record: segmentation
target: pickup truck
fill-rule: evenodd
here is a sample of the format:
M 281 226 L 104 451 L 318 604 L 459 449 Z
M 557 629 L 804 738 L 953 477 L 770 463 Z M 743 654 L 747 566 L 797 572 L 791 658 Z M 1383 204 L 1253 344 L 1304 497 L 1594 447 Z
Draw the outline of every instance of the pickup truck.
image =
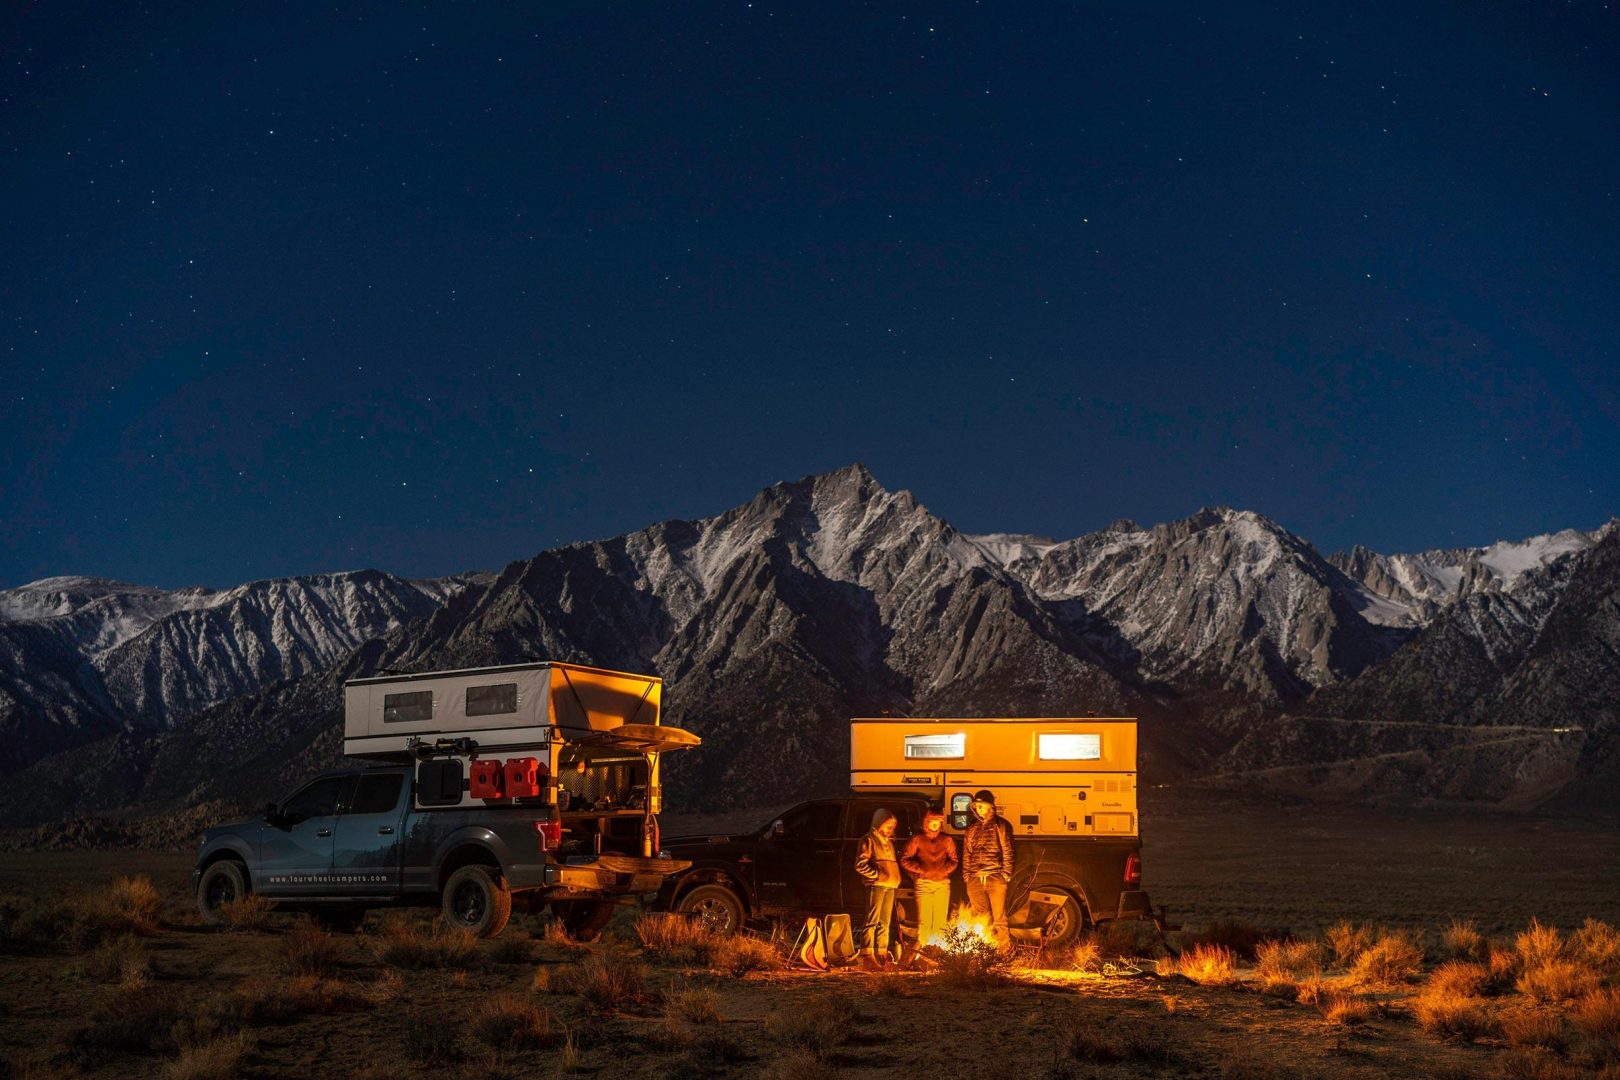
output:
M 326 772 L 278 803 L 267 806 L 261 818 L 212 828 L 204 834 L 194 872 L 195 892 L 201 914 L 210 924 L 222 921 L 224 904 L 254 892 L 290 908 L 307 910 L 329 925 L 352 928 L 369 908 L 439 904 L 448 924 L 490 938 L 505 928 L 516 894 L 525 907 L 547 901 L 569 932 L 588 939 L 601 929 L 621 898 L 657 892 L 667 875 L 685 868 L 684 862 L 605 851 L 601 835 L 565 836 L 564 825 L 544 807 L 513 805 L 419 807 L 412 798 L 415 777 L 412 766 L 396 765 Z
M 755 831 L 740 835 L 666 838 L 664 851 L 690 866 L 667 880 L 657 898 L 658 909 L 690 914 L 714 932 L 731 932 L 748 919 L 848 912 L 857 915 L 864 910 L 865 884 L 854 871 L 856 848 L 880 806 L 899 818 L 895 841 L 897 852 L 918 829 L 931 800 L 923 796 L 889 793 L 814 800 L 793 807 Z M 1044 935 L 1049 943 L 1069 942 L 1085 925 L 1113 918 L 1151 918 L 1147 895 L 1140 890 L 1140 843 L 1134 838 L 1015 838 L 1015 870 L 1008 894 L 1009 929 L 1015 939 L 1028 940 Z M 901 926 L 915 927 L 916 917 L 911 888 L 903 886 L 897 897 Z M 952 908 L 966 900 L 959 876 L 953 883 Z

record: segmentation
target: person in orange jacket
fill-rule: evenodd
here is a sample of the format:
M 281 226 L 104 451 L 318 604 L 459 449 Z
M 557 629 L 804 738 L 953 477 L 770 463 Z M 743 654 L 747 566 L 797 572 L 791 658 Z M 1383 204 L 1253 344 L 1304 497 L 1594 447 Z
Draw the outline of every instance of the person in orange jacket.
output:
M 938 811 L 929 811 L 924 817 L 921 831 L 910 838 L 901 854 L 900 865 L 912 879 L 917 902 L 918 916 L 917 934 L 913 955 L 943 931 L 949 920 L 950 879 L 957 869 L 959 860 L 954 839 L 944 832 L 945 815 Z

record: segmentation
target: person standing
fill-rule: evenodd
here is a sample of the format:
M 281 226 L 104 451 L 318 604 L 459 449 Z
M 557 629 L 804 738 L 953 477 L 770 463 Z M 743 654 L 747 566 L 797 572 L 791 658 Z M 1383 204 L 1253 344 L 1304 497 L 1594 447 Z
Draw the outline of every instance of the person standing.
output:
M 1014 865 L 1013 837 L 1010 825 L 997 815 L 992 791 L 981 789 L 973 795 L 971 810 L 977 820 L 965 831 L 961 863 L 968 899 L 975 917 L 988 919 L 996 946 L 1005 949 L 1010 942 L 1006 913 L 1006 895 Z
M 897 827 L 896 816 L 886 809 L 880 808 L 873 813 L 871 830 L 860 840 L 854 869 L 867 885 L 866 918 L 862 934 L 860 962 L 870 970 L 887 961 L 896 891 L 900 883 L 900 872 L 892 839 Z
M 959 859 L 954 839 L 943 832 L 946 817 L 939 811 L 928 811 L 923 820 L 922 831 L 911 837 L 905 847 L 900 860 L 902 868 L 912 877 L 917 902 L 918 918 L 917 935 L 912 956 L 943 930 L 948 922 L 950 879 L 958 866 Z

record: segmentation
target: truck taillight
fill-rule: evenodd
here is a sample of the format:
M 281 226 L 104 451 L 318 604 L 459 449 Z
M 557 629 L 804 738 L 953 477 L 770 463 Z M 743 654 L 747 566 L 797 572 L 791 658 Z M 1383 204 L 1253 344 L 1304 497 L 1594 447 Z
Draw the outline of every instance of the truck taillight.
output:
M 562 822 L 558 821 L 537 821 L 533 823 L 538 840 L 539 850 L 543 852 L 554 850 L 560 846 L 563 831 Z
M 1140 854 L 1133 853 L 1128 856 L 1124 873 L 1124 883 L 1129 886 L 1136 886 L 1140 884 L 1141 878 L 1141 863 Z

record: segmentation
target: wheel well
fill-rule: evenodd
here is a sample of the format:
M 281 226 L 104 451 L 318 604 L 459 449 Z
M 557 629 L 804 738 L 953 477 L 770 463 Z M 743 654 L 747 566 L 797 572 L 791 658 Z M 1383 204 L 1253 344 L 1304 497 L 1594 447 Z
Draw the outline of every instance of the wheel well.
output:
M 717 884 L 727 887 L 741 902 L 745 915 L 751 911 L 751 903 L 747 892 L 736 879 L 722 870 L 714 869 L 700 869 L 691 872 L 682 880 L 673 897 L 671 903 L 676 905 L 689 892 L 700 885 Z
M 1075 901 L 1080 909 L 1084 926 L 1096 926 L 1096 921 L 1084 888 L 1075 882 L 1066 879 L 1032 883 L 1031 892 L 1035 890 L 1065 894 Z
M 483 865 L 489 867 L 499 876 L 501 867 L 493 853 L 483 846 L 475 844 L 465 844 L 451 851 L 442 862 L 438 874 L 438 885 L 441 891 L 451 875 L 464 866 L 473 865 Z
M 252 875 L 246 862 L 240 854 L 227 848 L 212 854 L 205 859 L 201 866 L 201 870 L 205 870 L 219 862 L 228 860 L 236 862 L 240 865 L 241 871 L 250 891 L 253 885 Z

